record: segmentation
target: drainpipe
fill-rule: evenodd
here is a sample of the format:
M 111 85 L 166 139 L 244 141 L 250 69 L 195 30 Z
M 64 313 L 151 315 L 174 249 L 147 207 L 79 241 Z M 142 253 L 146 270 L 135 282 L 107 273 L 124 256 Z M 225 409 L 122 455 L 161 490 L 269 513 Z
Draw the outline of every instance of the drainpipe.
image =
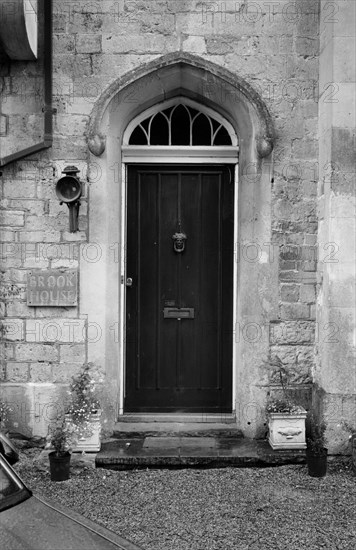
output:
M 53 125 L 52 116 L 54 112 L 52 100 L 52 76 L 53 72 L 52 49 L 52 0 L 41 0 L 41 4 L 43 8 L 44 30 L 44 43 L 43 47 L 44 63 L 44 107 L 41 109 L 44 114 L 44 137 L 43 141 L 0 159 L 0 167 L 9 163 L 23 158 L 31 154 L 50 148 L 53 143 Z

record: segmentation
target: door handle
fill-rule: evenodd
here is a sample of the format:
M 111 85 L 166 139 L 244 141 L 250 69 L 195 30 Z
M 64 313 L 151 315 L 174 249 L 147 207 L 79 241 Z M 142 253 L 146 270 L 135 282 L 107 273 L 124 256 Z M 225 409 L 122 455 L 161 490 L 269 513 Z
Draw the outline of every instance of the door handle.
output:
M 133 279 L 129 277 L 127 278 L 126 279 L 125 285 L 129 287 L 131 287 L 133 284 Z

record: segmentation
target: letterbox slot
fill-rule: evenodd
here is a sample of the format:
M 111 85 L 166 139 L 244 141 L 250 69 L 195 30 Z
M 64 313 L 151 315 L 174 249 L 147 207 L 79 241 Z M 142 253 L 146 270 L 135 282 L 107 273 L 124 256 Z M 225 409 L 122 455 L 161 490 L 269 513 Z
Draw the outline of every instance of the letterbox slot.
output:
M 164 314 L 164 318 L 186 319 L 194 319 L 195 315 L 195 313 L 194 308 L 176 308 L 166 307 L 168 308 L 164 308 L 163 312 Z

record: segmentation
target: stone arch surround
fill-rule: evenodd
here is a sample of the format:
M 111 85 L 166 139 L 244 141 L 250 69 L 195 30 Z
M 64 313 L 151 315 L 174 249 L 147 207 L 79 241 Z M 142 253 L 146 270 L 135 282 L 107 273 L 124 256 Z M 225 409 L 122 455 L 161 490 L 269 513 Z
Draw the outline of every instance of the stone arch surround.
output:
M 258 157 L 266 157 L 272 152 L 274 137 L 273 123 L 267 108 L 257 92 L 245 80 L 225 69 L 191 54 L 181 52 L 167 55 L 129 72 L 109 85 L 97 100 L 92 112 L 88 135 L 88 145 L 92 154 L 99 156 L 105 151 L 108 129 L 106 119 L 107 113 L 113 114 L 119 110 L 122 117 L 129 121 L 142 111 L 157 103 L 178 95 L 184 95 L 213 108 L 229 119 L 237 129 L 240 136 L 248 143 L 253 143 Z
M 264 434 L 264 409 L 267 391 L 267 379 L 261 367 L 269 349 L 269 320 L 276 317 L 278 300 L 278 265 L 271 242 L 271 173 L 274 132 L 271 118 L 262 100 L 249 84 L 225 69 L 192 55 L 180 53 L 167 55 L 134 70 L 112 83 L 99 98 L 93 108 L 88 138 L 90 155 L 89 172 L 89 241 L 100 247 L 100 258 L 95 262 L 82 261 L 80 281 L 81 301 L 81 313 L 100 326 L 101 337 L 88 340 L 88 360 L 95 361 L 105 368 L 107 397 L 106 414 L 108 429 L 115 421 L 119 412 L 118 398 L 123 380 L 122 358 L 123 354 L 120 333 L 120 283 L 122 258 L 120 254 L 123 222 L 120 218 L 122 177 L 121 144 L 123 133 L 129 122 L 141 112 L 158 103 L 176 96 L 185 96 L 211 108 L 223 116 L 233 125 L 239 138 L 238 237 L 235 246 L 235 260 L 238 264 L 237 275 L 236 326 L 231 328 L 234 332 L 236 367 L 235 373 L 236 397 L 234 408 L 238 425 L 247 437 L 258 437 Z

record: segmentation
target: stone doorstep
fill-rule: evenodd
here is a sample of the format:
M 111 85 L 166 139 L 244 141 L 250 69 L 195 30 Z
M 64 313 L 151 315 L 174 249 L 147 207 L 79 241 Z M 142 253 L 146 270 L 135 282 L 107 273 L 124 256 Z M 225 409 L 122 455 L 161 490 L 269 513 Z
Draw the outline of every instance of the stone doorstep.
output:
M 131 421 L 127 418 L 126 420 L 115 423 L 113 432 L 113 437 L 119 439 L 124 439 L 142 437 L 172 437 L 176 436 L 185 437 L 224 437 L 243 438 L 242 430 L 238 430 L 235 424 L 229 421 L 225 422 L 217 421 L 216 417 L 206 422 L 200 422 L 190 417 L 189 422 L 181 416 L 177 417 L 179 421 L 175 419 L 172 422 L 172 415 L 167 416 L 162 419 L 156 414 L 153 421 L 147 414 L 144 421 L 141 414 L 133 420 L 131 415 Z
M 228 466 L 241 467 L 273 466 L 289 464 L 298 464 L 305 463 L 305 450 L 285 450 L 273 451 L 266 440 L 257 440 L 217 437 L 161 437 L 155 436 L 116 439 L 112 438 L 102 443 L 102 447 L 95 460 L 96 467 L 118 470 L 141 468 L 179 468 L 193 467 L 197 468 L 212 467 L 224 467 Z
M 119 420 L 117 424 L 121 425 L 125 423 L 184 423 L 190 424 L 199 423 L 199 425 L 214 424 L 232 424 L 236 422 L 236 417 L 234 413 L 125 413 L 119 417 Z
M 189 448 L 212 449 L 216 449 L 217 446 L 215 437 L 158 437 L 156 436 L 152 437 L 145 437 L 142 449 L 160 449 L 165 448 L 180 449 Z

